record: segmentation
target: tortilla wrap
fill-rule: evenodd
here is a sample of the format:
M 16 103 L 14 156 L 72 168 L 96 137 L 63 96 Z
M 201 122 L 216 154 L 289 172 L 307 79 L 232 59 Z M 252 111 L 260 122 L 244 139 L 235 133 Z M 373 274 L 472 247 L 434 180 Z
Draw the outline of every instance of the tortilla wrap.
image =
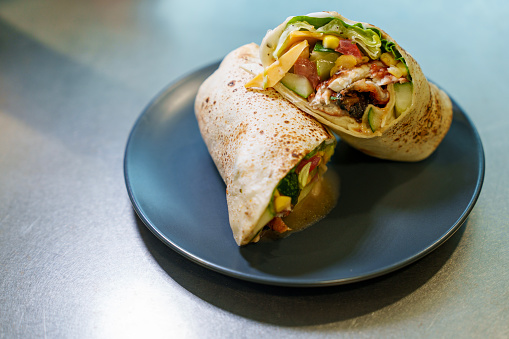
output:
M 195 112 L 201 134 L 220 175 L 226 184 L 226 193 L 230 224 L 234 238 L 238 245 L 245 245 L 254 239 L 260 231 L 259 221 L 271 202 L 276 188 L 283 178 L 312 151 L 321 145 L 330 144 L 333 150 L 335 138 L 326 128 L 286 100 L 273 89 L 259 90 L 246 89 L 245 84 L 253 75 L 245 69 L 257 72 L 263 69 L 260 62 L 258 46 L 253 43 L 241 47 L 228 54 L 217 69 L 200 87 L 195 102 Z
M 332 129 L 343 140 L 355 148 L 369 155 L 380 158 L 401 161 L 419 161 L 426 158 L 437 148 L 449 129 L 452 119 L 452 105 L 448 95 L 427 81 L 418 63 L 384 31 L 372 25 L 349 20 L 334 12 L 321 12 L 306 15 L 307 17 L 322 18 L 334 17 L 341 20 L 348 25 L 356 25 L 365 29 L 372 28 L 378 31 L 382 39 L 392 43 L 403 58 L 410 76 L 408 77 L 413 85 L 413 91 L 411 95 L 411 103 L 404 111 L 396 113 L 396 109 L 387 107 L 388 113 L 384 116 L 380 127 L 374 131 L 370 129 L 368 118 L 369 107 L 365 109 L 364 113 L 360 122 L 349 115 L 335 116 L 318 109 L 316 105 L 312 105 L 312 100 L 304 98 L 285 86 L 280 82 L 272 86 L 288 100 L 304 111 L 315 117 L 318 121 Z M 269 30 L 261 44 L 260 51 L 260 57 L 266 73 L 269 66 L 278 60 L 276 49 L 281 46 L 280 39 L 288 23 L 294 17 L 289 17 L 286 21 L 273 30 Z M 314 38 L 308 38 L 310 47 L 315 43 Z M 394 100 L 390 100 L 387 106 L 394 105 Z M 392 88 L 389 95 L 395 96 Z M 301 28 L 299 34 L 306 30 Z M 265 86 L 267 79 L 263 78 Z

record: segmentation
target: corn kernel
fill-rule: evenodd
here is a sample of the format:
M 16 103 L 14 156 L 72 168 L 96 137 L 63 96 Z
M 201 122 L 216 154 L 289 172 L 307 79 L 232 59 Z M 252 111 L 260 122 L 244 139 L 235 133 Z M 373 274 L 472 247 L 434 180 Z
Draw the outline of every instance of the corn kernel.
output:
M 335 65 L 331 70 L 330 74 L 331 76 L 335 74 L 337 72 L 342 69 L 348 69 L 352 68 L 356 65 L 358 60 L 355 56 L 351 55 L 340 55 L 337 60 L 336 59 Z
M 397 78 L 399 78 L 403 76 L 403 73 L 401 69 L 395 66 L 390 66 L 387 70 L 388 72 Z
M 362 57 L 359 63 L 366 63 L 370 61 L 370 58 L 367 56 L 362 56 Z
M 274 206 L 276 213 L 279 213 L 287 209 L 291 206 L 291 197 L 287 196 L 278 196 L 274 201 Z
M 408 70 L 406 66 L 403 62 L 399 61 L 396 65 L 396 67 L 402 71 L 402 76 L 407 76 L 408 74 Z
M 392 53 L 385 52 L 380 56 L 380 60 L 387 66 L 394 66 L 398 63 L 397 62 L 392 54 Z
M 326 35 L 323 39 L 323 47 L 331 49 L 335 49 L 339 46 L 340 40 L 339 38 L 333 35 Z

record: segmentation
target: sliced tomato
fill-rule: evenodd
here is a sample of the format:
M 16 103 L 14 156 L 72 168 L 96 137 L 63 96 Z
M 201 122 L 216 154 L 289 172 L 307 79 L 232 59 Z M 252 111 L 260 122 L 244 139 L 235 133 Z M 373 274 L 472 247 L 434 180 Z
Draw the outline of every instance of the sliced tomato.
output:
M 298 174 L 301 170 L 307 163 L 311 162 L 311 165 L 309 171 L 310 172 L 319 165 L 321 161 L 321 157 L 317 155 L 315 155 L 309 159 L 301 161 L 296 169 L 296 173 Z
M 270 226 L 268 227 L 274 231 L 279 233 L 283 233 L 291 229 L 284 223 L 284 222 L 281 218 L 277 217 L 275 217 L 266 225 Z
M 362 57 L 362 53 L 360 51 L 358 47 L 355 43 L 351 41 L 346 39 L 341 39 L 339 45 L 335 50 L 341 54 L 352 55 L 359 59 L 363 58 Z
M 318 75 L 317 71 L 316 64 L 308 59 L 304 58 L 298 58 L 294 65 L 294 73 L 296 74 L 305 76 L 310 82 L 314 89 L 316 87 L 320 81 L 320 77 Z

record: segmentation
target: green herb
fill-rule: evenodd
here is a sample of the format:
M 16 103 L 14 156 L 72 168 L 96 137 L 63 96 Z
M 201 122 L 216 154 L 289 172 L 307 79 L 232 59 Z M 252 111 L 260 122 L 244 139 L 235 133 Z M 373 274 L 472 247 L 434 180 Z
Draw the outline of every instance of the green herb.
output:
M 330 100 L 337 100 L 340 98 L 338 97 L 332 96 L 331 95 Z

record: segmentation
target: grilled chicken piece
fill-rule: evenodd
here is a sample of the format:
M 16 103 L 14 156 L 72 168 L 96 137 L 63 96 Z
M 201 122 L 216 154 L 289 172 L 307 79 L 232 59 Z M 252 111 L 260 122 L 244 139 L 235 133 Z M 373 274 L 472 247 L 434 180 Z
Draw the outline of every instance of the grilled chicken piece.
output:
M 378 106 L 384 106 L 389 100 L 389 94 L 385 86 L 390 83 L 399 81 L 385 69 L 380 61 L 374 61 L 357 66 L 351 69 L 342 70 L 334 75 L 328 80 L 319 85 L 314 96 L 310 96 L 309 101 L 313 108 L 334 116 L 350 115 L 358 121 L 360 121 L 367 106 L 371 103 Z

